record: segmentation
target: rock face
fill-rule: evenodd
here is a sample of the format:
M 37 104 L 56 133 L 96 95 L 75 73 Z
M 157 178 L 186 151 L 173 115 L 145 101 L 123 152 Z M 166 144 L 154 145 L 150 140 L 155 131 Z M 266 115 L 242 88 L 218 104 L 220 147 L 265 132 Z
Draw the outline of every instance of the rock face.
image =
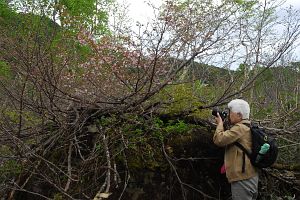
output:
M 223 150 L 214 146 L 211 139 L 211 133 L 200 131 L 202 130 L 194 130 L 189 136 L 177 138 L 171 138 L 165 152 L 170 154 L 169 161 L 171 166 L 165 170 L 156 170 L 156 171 L 144 169 L 139 170 L 132 174 L 132 178 L 126 190 L 125 199 L 143 199 L 147 200 L 158 199 L 158 200 L 169 199 L 179 200 L 184 198 L 189 199 L 227 199 L 230 195 L 230 189 L 225 176 L 219 173 L 219 169 L 222 165 L 223 155 Z
M 220 175 L 219 170 L 223 163 L 223 149 L 217 147 L 213 144 L 212 139 L 213 132 L 209 131 L 205 128 L 197 127 L 199 128 L 194 128 L 187 133 L 173 136 L 168 138 L 160 153 L 165 157 L 164 162 L 159 166 L 155 168 L 139 168 L 137 167 L 132 171 L 130 180 L 124 194 L 124 199 L 149 200 L 158 199 L 156 200 L 172 199 L 177 200 L 187 199 L 191 200 L 195 199 L 227 199 L 230 195 L 230 188 L 225 175 Z M 117 192 L 110 197 L 113 199 L 118 199 L 120 193 Z

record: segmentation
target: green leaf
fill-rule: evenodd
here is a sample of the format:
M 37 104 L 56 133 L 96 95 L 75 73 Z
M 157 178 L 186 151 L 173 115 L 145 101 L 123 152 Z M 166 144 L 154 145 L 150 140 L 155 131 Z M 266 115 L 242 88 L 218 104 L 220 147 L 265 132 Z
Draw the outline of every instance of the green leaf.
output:
M 234 0 L 234 2 L 240 5 L 242 5 L 244 2 L 244 0 Z

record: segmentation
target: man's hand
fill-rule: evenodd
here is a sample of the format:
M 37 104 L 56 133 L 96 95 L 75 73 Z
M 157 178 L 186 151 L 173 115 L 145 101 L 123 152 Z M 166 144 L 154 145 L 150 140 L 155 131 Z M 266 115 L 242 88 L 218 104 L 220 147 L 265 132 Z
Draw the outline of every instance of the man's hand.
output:
M 216 122 L 218 125 L 222 125 L 223 127 L 223 121 L 219 114 L 220 113 L 217 113 L 217 117 L 215 117 Z

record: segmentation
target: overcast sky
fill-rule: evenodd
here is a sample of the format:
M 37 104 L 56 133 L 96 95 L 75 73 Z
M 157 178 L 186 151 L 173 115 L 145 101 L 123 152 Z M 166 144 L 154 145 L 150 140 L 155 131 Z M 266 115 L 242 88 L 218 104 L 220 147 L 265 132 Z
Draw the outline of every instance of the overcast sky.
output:
M 153 12 L 152 8 L 148 6 L 149 5 L 145 2 L 150 2 L 156 6 L 157 7 L 158 7 L 162 4 L 162 0 L 116 0 L 119 2 L 124 2 L 129 6 L 129 10 L 128 14 L 131 19 L 132 17 L 133 26 L 131 27 L 136 28 L 135 23 L 138 21 L 144 24 L 151 20 L 152 17 L 153 19 Z M 291 5 L 295 9 L 300 10 L 300 0 L 286 0 L 286 1 L 283 5 L 283 7 L 288 7 Z M 295 52 L 294 55 L 297 60 L 300 59 L 300 46 L 298 47 L 297 47 Z
M 299 8 L 300 10 L 300 1 L 298 0 L 287 0 L 285 4 L 288 5 L 292 5 L 296 8 Z
M 161 5 L 162 1 L 163 0 L 117 0 L 121 2 L 123 1 L 128 3 L 129 7 L 129 15 L 136 21 L 145 22 L 152 18 L 153 17 L 152 10 L 147 4 L 146 2 L 150 2 L 157 6 Z M 300 9 L 300 0 L 286 0 L 284 6 L 287 6 L 292 5 L 294 8 L 299 9 Z

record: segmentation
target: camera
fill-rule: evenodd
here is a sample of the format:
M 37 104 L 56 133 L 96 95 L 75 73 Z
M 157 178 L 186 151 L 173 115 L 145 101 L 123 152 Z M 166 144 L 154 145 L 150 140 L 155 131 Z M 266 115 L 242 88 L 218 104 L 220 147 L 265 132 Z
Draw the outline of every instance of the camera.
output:
M 213 108 L 212 111 L 212 115 L 216 117 L 217 117 L 217 114 L 218 112 L 223 121 L 225 121 L 226 117 L 227 119 L 228 113 L 226 110 L 222 111 L 217 108 Z

